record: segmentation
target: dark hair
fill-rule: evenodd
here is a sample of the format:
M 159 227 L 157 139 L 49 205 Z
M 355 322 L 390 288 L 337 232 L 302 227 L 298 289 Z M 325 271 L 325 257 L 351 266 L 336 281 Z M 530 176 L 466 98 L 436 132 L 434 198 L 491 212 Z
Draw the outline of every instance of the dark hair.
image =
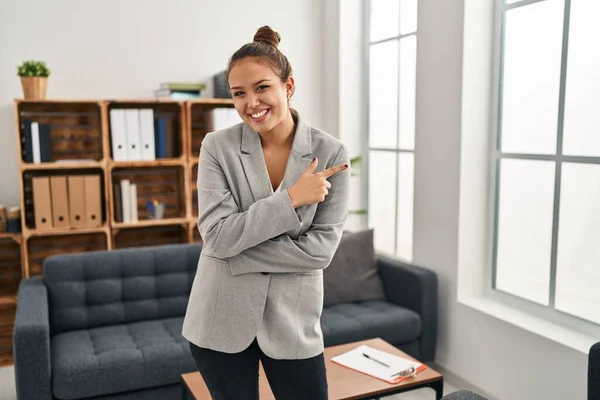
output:
M 264 26 L 259 28 L 254 36 L 254 41 L 244 45 L 233 54 L 229 61 L 227 69 L 227 79 L 229 79 L 229 75 L 234 65 L 239 61 L 248 57 L 256 57 L 266 61 L 283 82 L 286 82 L 292 74 L 292 68 L 286 56 L 278 49 L 278 45 L 281 41 L 281 37 L 278 33 L 274 31 L 268 26 Z M 292 91 L 289 97 L 293 95 Z

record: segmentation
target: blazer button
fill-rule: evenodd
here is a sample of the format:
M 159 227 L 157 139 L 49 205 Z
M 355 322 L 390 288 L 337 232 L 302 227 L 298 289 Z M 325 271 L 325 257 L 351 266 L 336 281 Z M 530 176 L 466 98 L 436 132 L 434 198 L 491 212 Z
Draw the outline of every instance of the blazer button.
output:
M 270 274 L 267 272 L 261 272 L 261 274 L 266 275 Z

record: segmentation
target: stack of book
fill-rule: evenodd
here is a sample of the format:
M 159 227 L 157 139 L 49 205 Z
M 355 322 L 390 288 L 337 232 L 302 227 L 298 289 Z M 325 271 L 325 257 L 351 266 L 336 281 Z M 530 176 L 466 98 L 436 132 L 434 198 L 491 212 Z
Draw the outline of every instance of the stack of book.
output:
M 200 98 L 201 93 L 206 87 L 205 83 L 183 82 L 168 82 L 166 83 L 162 83 L 155 93 L 156 98 L 178 100 L 182 101 Z
M 113 183 L 115 221 L 129 223 L 134 222 L 138 222 L 138 207 L 137 184 L 133 183 L 127 179 L 123 179 L 118 182 Z
M 24 134 L 21 138 L 22 146 L 22 153 L 23 161 L 30 163 L 53 162 L 51 131 L 50 124 L 43 124 L 30 120 L 24 120 L 21 127 Z
M 16 233 L 21 232 L 21 226 L 20 207 L 16 206 L 7 208 L 3 205 L 0 205 L 0 233 Z

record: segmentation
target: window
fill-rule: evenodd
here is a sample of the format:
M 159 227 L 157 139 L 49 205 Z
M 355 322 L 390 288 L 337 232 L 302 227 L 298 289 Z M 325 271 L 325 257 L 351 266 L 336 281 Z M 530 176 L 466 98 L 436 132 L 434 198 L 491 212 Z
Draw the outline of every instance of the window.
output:
M 497 135 L 493 148 L 495 207 L 492 261 L 493 265 L 492 286 L 495 290 L 530 302 L 553 312 L 600 324 L 600 112 L 597 107 L 600 90 L 600 50 L 596 38 L 600 37 L 600 3 L 596 0 L 498 0 L 502 23 L 498 33 L 500 52 L 499 69 Z
M 368 87 L 368 221 L 369 227 L 374 228 L 376 249 L 412 261 L 413 215 L 415 119 L 415 98 L 417 31 L 417 0 L 369 0 L 367 4 L 368 26 Z

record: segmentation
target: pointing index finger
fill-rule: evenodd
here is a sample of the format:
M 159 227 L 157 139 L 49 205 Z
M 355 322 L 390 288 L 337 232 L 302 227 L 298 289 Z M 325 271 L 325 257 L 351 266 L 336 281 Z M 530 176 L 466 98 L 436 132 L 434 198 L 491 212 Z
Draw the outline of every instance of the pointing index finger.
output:
M 330 177 L 346 169 L 347 169 L 348 165 L 346 164 L 342 164 L 332 167 L 331 167 L 320 172 L 321 176 L 325 177 L 326 178 Z

